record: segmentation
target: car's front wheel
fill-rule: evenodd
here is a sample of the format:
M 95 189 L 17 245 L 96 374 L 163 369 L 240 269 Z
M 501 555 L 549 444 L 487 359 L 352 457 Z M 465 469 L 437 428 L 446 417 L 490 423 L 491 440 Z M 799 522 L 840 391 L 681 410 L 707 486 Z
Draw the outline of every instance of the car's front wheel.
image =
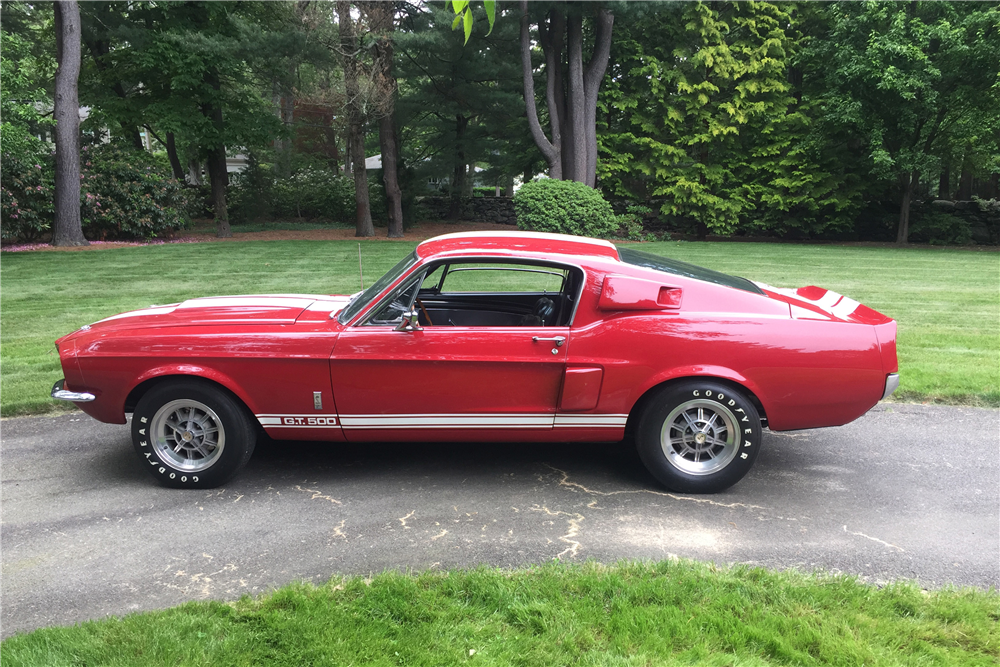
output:
M 227 393 L 206 383 L 195 380 L 177 380 L 163 383 L 150 390 L 138 402 L 132 418 L 132 432 L 133 444 L 147 470 L 164 485 L 176 488 L 214 488 L 231 479 L 249 460 L 256 442 L 256 431 L 244 407 Z
M 656 479 L 669 489 L 685 493 L 716 493 L 737 483 L 750 470 L 757 455 L 761 439 L 760 414 L 743 393 L 728 386 L 713 381 L 690 381 L 662 389 L 647 402 L 637 430 L 637 446 L 640 457 L 647 468 Z

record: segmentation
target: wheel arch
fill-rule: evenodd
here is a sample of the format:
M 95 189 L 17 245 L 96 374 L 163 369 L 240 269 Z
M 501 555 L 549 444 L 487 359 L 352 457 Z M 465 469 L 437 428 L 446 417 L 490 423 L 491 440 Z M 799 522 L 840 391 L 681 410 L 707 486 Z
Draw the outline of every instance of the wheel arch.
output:
M 163 384 L 179 380 L 188 380 L 197 381 L 221 390 L 237 401 L 255 421 L 253 405 L 247 397 L 232 380 L 219 373 L 203 373 L 185 372 L 179 369 L 161 369 L 160 372 L 146 374 L 140 378 L 138 383 L 132 388 L 126 397 L 123 408 L 125 413 L 133 412 L 136 406 L 145 394 L 154 388 Z
M 633 405 L 630 411 L 626 425 L 626 439 L 632 439 L 635 434 L 640 419 L 651 398 L 664 389 L 691 381 L 709 381 L 717 383 L 743 393 L 757 410 L 761 419 L 761 427 L 767 426 L 767 416 L 763 405 L 756 393 L 746 384 L 725 376 L 709 374 L 688 374 L 669 378 L 653 384 L 644 391 Z

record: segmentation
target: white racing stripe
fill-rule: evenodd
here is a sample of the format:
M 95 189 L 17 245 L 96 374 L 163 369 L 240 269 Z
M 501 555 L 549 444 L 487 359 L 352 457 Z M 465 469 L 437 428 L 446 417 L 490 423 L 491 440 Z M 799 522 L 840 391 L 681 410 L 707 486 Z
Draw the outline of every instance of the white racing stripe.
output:
M 489 429 L 493 428 L 510 429 L 581 428 L 624 428 L 628 418 L 628 414 L 562 414 L 540 413 L 459 413 L 455 414 L 378 414 L 356 415 L 262 414 L 255 415 L 262 426 L 270 428 L 335 428 L 339 425 L 346 429 L 356 430 L 385 429 Z
M 561 415 L 556 415 L 554 427 L 621 427 L 625 426 L 628 418 L 627 414 L 565 414 Z
M 841 319 L 847 319 L 861 304 L 854 300 L 844 296 L 837 305 L 830 310 L 837 317 Z
M 554 416 L 550 414 L 487 414 L 421 414 L 399 415 L 358 415 L 340 416 L 344 429 L 367 429 L 380 428 L 387 429 L 412 428 L 547 428 L 552 426 Z

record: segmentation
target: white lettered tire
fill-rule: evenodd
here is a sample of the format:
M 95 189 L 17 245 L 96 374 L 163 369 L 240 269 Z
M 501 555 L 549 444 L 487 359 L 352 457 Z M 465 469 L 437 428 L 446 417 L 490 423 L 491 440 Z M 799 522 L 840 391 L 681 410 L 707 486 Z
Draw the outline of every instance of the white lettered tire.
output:
M 647 403 L 639 423 L 636 435 L 638 453 L 649 472 L 667 488 L 681 493 L 715 493 L 730 487 L 744 477 L 753 465 L 760 447 L 762 429 L 758 411 L 742 392 L 720 383 L 711 381 L 689 381 L 664 388 Z
M 204 381 L 181 379 L 166 381 L 147 392 L 136 405 L 132 420 L 132 434 L 133 444 L 145 468 L 165 486 L 176 488 L 214 488 L 231 479 L 249 460 L 256 444 L 256 430 L 243 405 L 226 392 Z

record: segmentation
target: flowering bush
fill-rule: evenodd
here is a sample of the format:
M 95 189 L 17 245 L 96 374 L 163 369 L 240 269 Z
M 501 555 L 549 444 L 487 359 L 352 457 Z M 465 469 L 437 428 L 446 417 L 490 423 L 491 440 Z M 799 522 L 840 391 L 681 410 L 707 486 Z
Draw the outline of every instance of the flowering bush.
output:
M 84 147 L 81 153 L 81 214 L 85 236 L 92 239 L 147 239 L 171 234 L 190 225 L 185 211 L 188 206 L 183 186 L 171 177 L 158 160 L 148 153 L 128 150 L 113 144 Z
M 0 240 L 7 242 L 19 240 L 34 241 L 50 230 L 53 217 L 53 187 L 54 173 L 51 156 L 41 154 L 16 156 L 5 151 L 0 158 L 0 171 L 2 175 L 0 182 Z
M 178 182 L 172 179 L 155 157 L 147 153 L 126 150 L 114 145 L 85 146 L 81 152 L 81 217 L 84 234 L 90 240 L 129 239 L 147 239 L 168 235 L 191 224 L 187 212 L 190 196 Z M 54 213 L 54 161 L 51 155 L 17 156 L 5 152 L 2 156 L 2 179 L 0 185 L 0 237 L 5 242 L 37 240 L 51 230 Z

